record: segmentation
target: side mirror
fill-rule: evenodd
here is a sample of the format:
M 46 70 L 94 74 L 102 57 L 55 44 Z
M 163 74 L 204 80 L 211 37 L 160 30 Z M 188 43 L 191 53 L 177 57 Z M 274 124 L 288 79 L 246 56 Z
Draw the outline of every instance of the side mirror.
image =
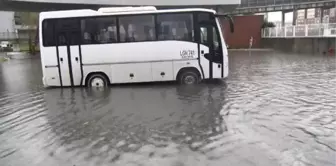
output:
M 234 33 L 234 22 L 231 16 L 227 15 L 225 15 L 225 17 L 228 21 L 229 19 L 230 29 L 231 33 Z
M 226 15 L 222 15 L 218 14 L 216 15 L 217 17 L 222 16 L 227 20 L 229 21 L 230 29 L 231 33 L 234 33 L 234 22 L 231 16 L 224 14 Z

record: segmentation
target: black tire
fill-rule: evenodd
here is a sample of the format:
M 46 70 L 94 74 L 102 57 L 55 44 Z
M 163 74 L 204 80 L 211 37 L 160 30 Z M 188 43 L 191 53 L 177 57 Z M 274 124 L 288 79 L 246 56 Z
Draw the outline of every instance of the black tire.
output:
M 94 87 L 98 88 L 103 87 L 107 87 L 109 85 L 109 81 L 107 77 L 106 79 L 106 76 L 102 74 L 96 73 L 98 74 L 95 74 L 89 75 L 88 80 L 87 78 L 86 86 L 91 88 Z
M 183 71 L 180 75 L 179 73 L 178 80 L 177 80 L 180 84 L 185 85 L 192 85 L 199 84 L 200 80 L 200 75 L 196 72 L 192 70 L 187 70 L 189 71 Z

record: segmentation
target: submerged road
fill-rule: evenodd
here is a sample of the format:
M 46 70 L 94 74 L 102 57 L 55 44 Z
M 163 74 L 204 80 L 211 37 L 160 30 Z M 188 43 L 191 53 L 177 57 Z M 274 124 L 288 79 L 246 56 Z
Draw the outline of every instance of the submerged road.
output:
M 330 56 L 285 54 L 269 52 L 254 52 L 250 55 L 245 52 L 233 52 L 230 56 L 230 76 L 226 83 L 206 84 L 188 88 L 172 84 L 161 84 L 114 86 L 105 91 L 90 91 L 84 88 L 66 89 L 43 89 L 41 79 L 40 59 L 14 60 L 0 63 L 0 166 L 103 166 L 111 165 L 120 166 L 226 166 L 334 166 L 336 157 L 335 129 L 336 125 L 336 59 Z

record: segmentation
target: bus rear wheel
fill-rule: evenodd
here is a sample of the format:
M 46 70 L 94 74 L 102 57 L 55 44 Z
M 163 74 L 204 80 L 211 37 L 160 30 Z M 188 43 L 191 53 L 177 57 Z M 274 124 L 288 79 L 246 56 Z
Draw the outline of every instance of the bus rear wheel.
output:
M 194 71 L 190 70 L 186 71 L 185 71 L 180 74 L 179 73 L 178 81 L 180 84 L 185 85 L 194 85 L 199 83 L 200 81 L 200 77 L 198 73 Z
M 102 74 L 96 73 L 98 74 L 94 74 L 90 75 L 88 79 L 87 80 L 86 86 L 89 87 L 103 88 L 108 86 L 109 82 L 109 80 Z

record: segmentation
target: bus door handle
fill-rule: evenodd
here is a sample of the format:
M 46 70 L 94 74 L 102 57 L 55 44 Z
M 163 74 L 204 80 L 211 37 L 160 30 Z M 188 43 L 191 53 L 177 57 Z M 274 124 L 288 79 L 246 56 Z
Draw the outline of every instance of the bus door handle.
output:
M 60 62 L 63 62 L 63 58 L 60 58 Z
M 204 50 L 201 50 L 201 54 L 203 55 L 204 54 Z
M 78 57 L 75 57 L 75 59 L 78 63 Z

